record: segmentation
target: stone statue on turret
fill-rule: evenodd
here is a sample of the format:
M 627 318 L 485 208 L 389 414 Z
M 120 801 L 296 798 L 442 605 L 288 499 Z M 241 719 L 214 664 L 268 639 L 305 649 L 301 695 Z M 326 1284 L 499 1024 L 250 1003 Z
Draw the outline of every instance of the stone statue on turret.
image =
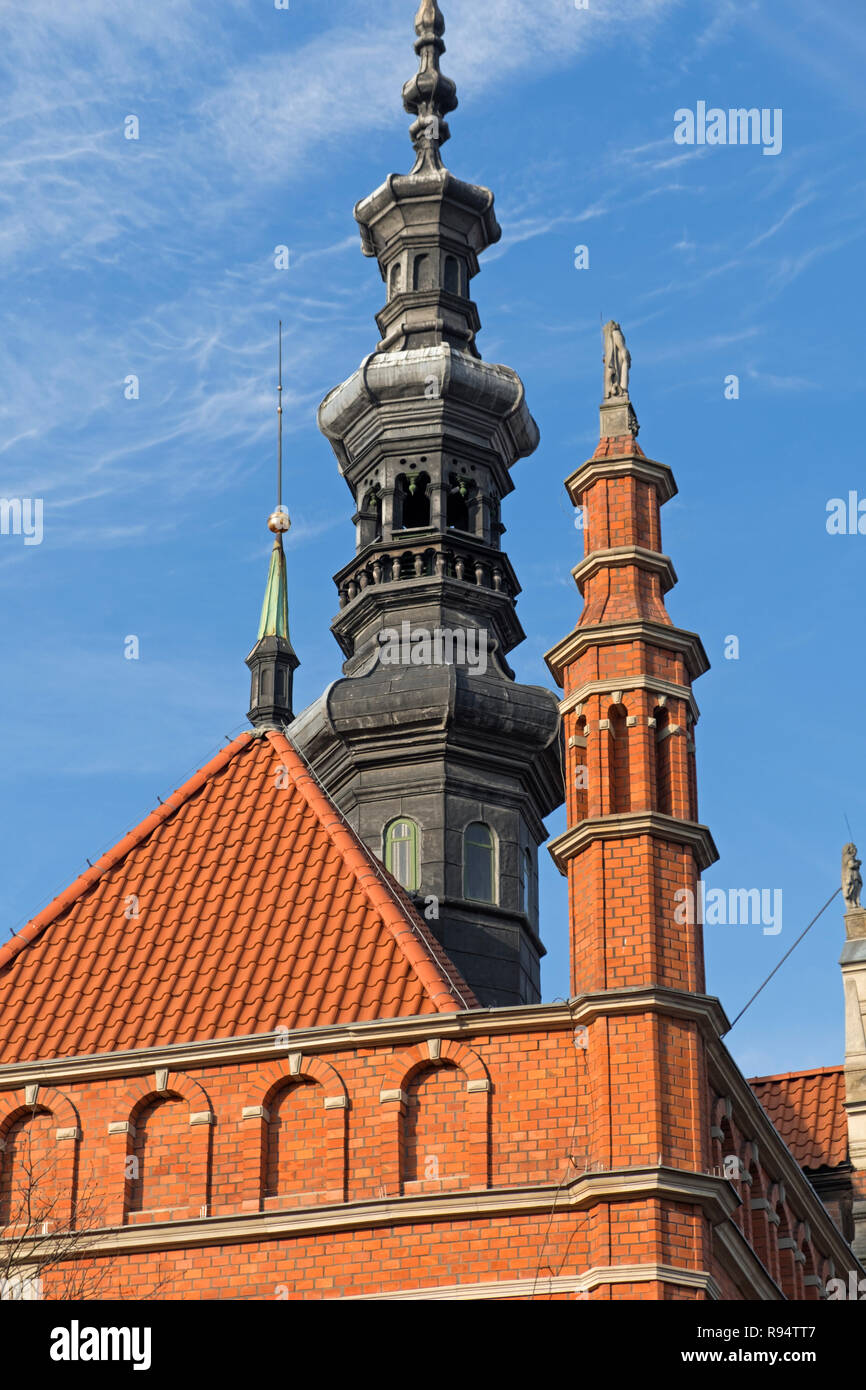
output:
M 861 908 L 860 897 L 862 889 L 862 877 L 860 872 L 861 862 L 857 855 L 856 846 L 852 843 L 847 843 L 844 848 L 842 854 L 842 888 L 843 896 L 847 909 Z
M 629 373 L 631 359 L 620 324 L 612 320 L 603 327 L 604 341 L 605 383 L 604 388 L 605 400 L 615 397 L 628 396 Z

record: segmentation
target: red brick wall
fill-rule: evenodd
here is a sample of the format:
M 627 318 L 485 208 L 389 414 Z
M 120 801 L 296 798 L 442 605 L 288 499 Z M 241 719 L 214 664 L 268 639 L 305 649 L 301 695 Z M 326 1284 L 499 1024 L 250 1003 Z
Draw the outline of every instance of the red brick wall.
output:
M 56 1122 L 49 1113 L 23 1113 L 9 1128 L 5 1136 L 6 1146 L 0 1167 L 0 1226 L 41 1224 L 44 1220 L 53 1221 L 58 1216 L 59 1184 L 57 1145 L 55 1139 Z
M 720 1282 L 707 1218 L 697 1204 L 639 1197 L 573 1206 L 566 1184 L 603 1182 L 609 1169 L 664 1164 L 702 1172 L 701 1149 L 711 1121 L 708 1101 L 696 1104 L 691 1081 L 699 1073 L 693 1024 L 645 1014 L 601 1018 L 586 1030 L 584 1049 L 570 1022 L 540 1032 L 478 1033 L 460 1043 L 442 1039 L 439 1059 L 431 1058 L 427 1045 L 360 1047 L 299 1058 L 295 1072 L 285 1051 L 249 1063 L 195 1068 L 168 1076 L 166 1097 L 151 1094 L 155 1076 L 93 1080 L 58 1089 L 48 1097 L 58 1113 L 36 1117 L 49 1150 L 60 1118 L 79 1117 L 78 1186 L 95 1183 L 109 1216 L 102 1222 L 158 1242 L 154 1250 L 106 1255 L 85 1263 L 101 1298 L 332 1298 L 478 1282 L 527 1281 L 518 1297 L 577 1297 L 585 1272 L 620 1265 L 659 1265 L 712 1274 Z M 210 1245 L 163 1246 L 181 1216 L 202 1234 L 227 1215 L 270 1221 L 277 1213 L 344 1208 L 345 1202 L 370 1204 L 368 1226 L 256 1238 Z M 600 1275 L 585 1294 L 591 1299 L 701 1297 L 657 1279 L 608 1285 Z M 476 1211 L 403 1222 L 394 1215 L 412 1200 L 445 1201 L 450 1194 L 476 1201 Z M 477 1204 L 483 1193 L 522 1194 L 546 1183 L 539 1211 L 486 1213 Z M 125 1178 L 127 1159 L 142 1155 L 144 1212 L 127 1210 L 136 1190 Z M 14 1123 L 0 1158 L 0 1182 L 14 1169 Z M 18 1098 L 0 1091 L 0 1131 Z M 155 1210 L 174 1206 L 175 1218 L 156 1226 Z M 136 1124 L 136 1137 L 107 1130 L 124 1122 Z M 424 1177 L 429 1156 L 439 1160 L 439 1178 Z M 44 1275 L 48 1298 L 62 1279 L 50 1271 Z M 640 1101 L 651 1093 L 669 1098 L 657 1109 Z M 384 1200 L 389 1213 L 376 1225 L 375 1212 Z M 571 1281 L 567 1290 L 546 1284 L 549 1279 Z M 198 1219 L 209 1192 L 208 1218 Z M 276 1180 L 283 1192 L 268 1197 Z

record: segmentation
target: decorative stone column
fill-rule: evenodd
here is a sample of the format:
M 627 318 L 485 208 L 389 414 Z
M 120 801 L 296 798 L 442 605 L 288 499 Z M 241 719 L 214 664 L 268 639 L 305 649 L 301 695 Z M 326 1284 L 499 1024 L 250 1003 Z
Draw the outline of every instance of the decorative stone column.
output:
M 860 904 L 860 864 L 855 846 L 848 844 L 843 852 L 843 893 L 846 907 L 845 918 L 846 939 L 840 959 L 842 971 L 845 1006 L 845 1070 L 846 1108 L 848 1119 L 849 1157 L 855 1171 L 852 1175 L 854 1235 L 853 1249 L 862 1262 L 866 1256 L 866 1026 L 866 910 Z

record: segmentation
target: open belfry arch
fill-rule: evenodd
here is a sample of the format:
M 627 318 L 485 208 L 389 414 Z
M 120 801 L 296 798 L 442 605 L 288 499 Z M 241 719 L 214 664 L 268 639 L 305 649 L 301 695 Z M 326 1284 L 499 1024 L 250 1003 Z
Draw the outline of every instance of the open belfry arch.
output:
M 416 162 L 356 206 L 364 252 L 378 262 L 386 293 L 376 349 L 323 402 L 318 416 L 354 500 L 355 553 L 336 576 L 343 677 L 296 717 L 284 508 L 279 494 L 265 596 L 250 665 L 250 731 L 233 740 L 0 949 L 0 1251 L 13 1228 L 29 1133 L 51 1160 L 55 1210 L 74 1225 L 84 1179 L 103 1195 L 104 1216 L 74 1251 L 105 1297 L 156 1297 L 248 1299 L 821 1299 L 830 1279 L 864 1273 L 850 1243 L 863 1206 L 850 1173 L 865 1167 L 860 902 L 849 901 L 844 967 L 850 1021 L 845 1073 L 850 1159 L 841 1073 L 745 1081 L 722 1042 L 728 1019 L 705 987 L 700 921 L 679 909 L 717 853 L 698 812 L 693 683 L 708 667 L 699 637 L 670 623 L 664 600 L 676 577 L 661 542 L 660 509 L 676 490 L 670 468 L 643 452 L 631 396 L 631 355 L 620 323 L 606 324 L 599 446 L 565 483 L 584 520 L 585 552 L 573 569 L 584 610 L 546 659 L 562 694 L 516 682 L 506 657 L 524 636 L 515 610 L 519 586 L 501 543 L 511 467 L 539 443 L 517 374 L 480 358 L 470 283 L 499 231 L 489 190 L 460 182 L 441 163 L 456 91 L 442 71 L 444 20 L 436 0 L 423 0 L 414 21 L 419 71 L 403 88 Z M 564 794 L 568 827 L 549 848 L 568 881 L 571 984 L 568 1002 L 539 1003 L 540 924 L 537 917 L 537 854 Z M 411 658 L 416 630 L 471 633 L 460 657 L 443 664 Z M 803 1138 L 788 1121 L 789 1099 L 804 1096 L 831 1124 Z M 48 1259 L 38 1266 L 46 1298 L 57 1292 L 63 1272 Z M 384 660 L 383 634 L 401 650 L 407 625 L 411 659 Z M 34 1268 L 35 1244 L 24 1231 L 21 1266 Z

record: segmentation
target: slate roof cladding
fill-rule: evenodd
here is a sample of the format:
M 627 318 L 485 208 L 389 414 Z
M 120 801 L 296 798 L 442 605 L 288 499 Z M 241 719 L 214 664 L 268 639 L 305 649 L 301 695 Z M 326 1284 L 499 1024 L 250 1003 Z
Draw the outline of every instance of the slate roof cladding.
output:
M 848 1140 L 847 1117 L 844 1109 L 845 1091 L 843 1067 L 826 1067 L 750 1079 L 749 1084 L 792 1153 L 804 1169 L 812 1171 L 840 1166 L 848 1162 Z
M 459 1010 L 478 1003 L 404 893 L 348 827 L 283 734 L 271 731 L 257 738 L 245 732 L 224 749 L 0 949 L 0 1055 L 5 1063 L 121 1050 L 272 1031 Z

